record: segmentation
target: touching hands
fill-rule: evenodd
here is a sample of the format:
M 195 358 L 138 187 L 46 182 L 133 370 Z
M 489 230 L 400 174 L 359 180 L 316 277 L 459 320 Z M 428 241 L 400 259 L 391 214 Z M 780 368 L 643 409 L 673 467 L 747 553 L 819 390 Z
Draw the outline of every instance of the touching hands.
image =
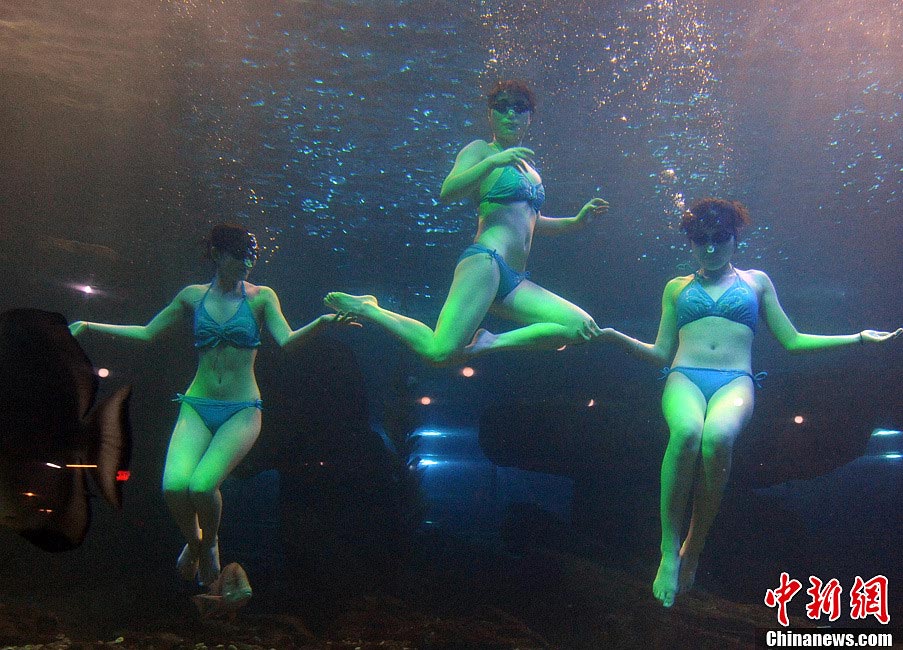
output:
M 609 208 L 609 203 L 603 199 L 599 198 L 593 198 L 585 204 L 577 214 L 576 219 L 577 223 L 581 225 L 588 225 L 595 217 L 606 213 Z

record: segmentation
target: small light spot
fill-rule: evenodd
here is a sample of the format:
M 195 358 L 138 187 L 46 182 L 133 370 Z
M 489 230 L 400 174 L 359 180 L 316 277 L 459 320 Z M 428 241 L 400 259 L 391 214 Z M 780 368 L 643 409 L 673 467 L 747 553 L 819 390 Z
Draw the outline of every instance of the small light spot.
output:
M 45 465 L 51 468 L 60 469 L 61 469 L 61 466 L 60 465 L 49 462 L 46 462 Z
M 734 401 L 734 405 L 737 407 L 743 406 L 745 402 L 743 398 L 739 397 L 737 397 Z
M 564 345 L 560 347 L 555 351 L 563 351 L 565 350 L 567 346 L 565 345 Z
M 473 377 L 475 373 L 475 370 L 471 367 L 465 367 L 461 369 L 461 375 L 465 377 Z
M 79 290 L 84 293 L 89 295 L 94 293 L 94 289 L 89 285 L 86 285 L 79 287 Z
M 595 405 L 596 404 L 594 399 L 590 399 L 587 404 L 587 407 L 594 407 Z
M 124 482 L 129 480 L 130 476 L 130 471 L 126 470 L 118 470 L 116 476 L 116 481 L 120 482 Z
M 107 368 L 99 368 L 96 373 L 98 377 L 102 378 L 106 378 L 109 376 L 110 372 Z
M 424 396 L 420 398 L 419 403 L 424 406 L 429 405 L 433 402 L 431 398 L 427 396 Z
M 794 423 L 798 424 L 802 424 L 805 420 L 803 416 L 799 415 L 798 415 L 793 418 Z

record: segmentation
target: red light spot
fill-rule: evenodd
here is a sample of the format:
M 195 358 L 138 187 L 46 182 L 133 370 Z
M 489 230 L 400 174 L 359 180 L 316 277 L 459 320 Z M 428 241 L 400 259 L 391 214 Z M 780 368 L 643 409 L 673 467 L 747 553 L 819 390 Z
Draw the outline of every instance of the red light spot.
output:
M 130 471 L 126 470 L 118 470 L 116 476 L 116 481 L 123 482 L 129 480 L 130 476 Z

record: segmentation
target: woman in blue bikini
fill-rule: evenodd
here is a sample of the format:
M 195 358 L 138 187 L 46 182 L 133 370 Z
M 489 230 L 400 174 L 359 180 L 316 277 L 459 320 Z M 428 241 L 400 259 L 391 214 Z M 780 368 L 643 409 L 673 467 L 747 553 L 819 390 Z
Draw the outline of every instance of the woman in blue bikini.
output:
M 209 284 L 187 286 L 145 326 L 76 321 L 69 326 L 72 333 L 97 332 L 123 338 L 151 341 L 192 315 L 195 345 L 199 352 L 199 367 L 185 394 L 176 394 L 181 406 L 168 449 L 162 480 L 165 500 L 186 542 L 176 564 L 182 578 L 210 585 L 220 573 L 218 537 L 222 508 L 219 486 L 252 447 L 260 433 L 262 403 L 253 368 L 260 342 L 260 323 L 264 324 L 281 348 L 302 343 L 331 322 L 350 322 L 346 316 L 323 315 L 293 332 L 283 314 L 276 293 L 268 287 L 251 285 L 246 280 L 258 257 L 256 237 L 238 225 L 224 224 L 214 227 L 208 239 L 208 257 L 216 264 L 216 274 Z
M 546 195 L 539 175 L 531 163 L 534 152 L 522 145 L 536 107 L 533 93 L 522 81 L 500 81 L 488 95 L 489 121 L 493 136 L 492 141 L 477 140 L 463 147 L 442 186 L 440 198 L 446 201 L 471 198 L 478 207 L 478 226 L 474 244 L 466 248 L 458 260 L 452 283 L 435 328 L 381 307 L 373 295 L 355 296 L 338 292 L 329 293 L 324 300 L 329 307 L 382 326 L 424 359 L 435 364 L 451 363 L 490 350 L 515 349 L 553 349 L 594 338 L 600 331 L 589 313 L 527 279 L 525 269 L 534 234 L 560 234 L 581 228 L 609 208 L 605 201 L 596 197 L 585 204 L 574 218 L 548 218 L 539 212 Z M 498 335 L 477 328 L 489 311 L 524 326 Z
M 696 203 L 683 215 L 682 224 L 700 268 L 694 275 L 674 278 L 666 284 L 662 301 L 662 315 L 655 344 L 648 344 L 606 327 L 601 337 L 619 344 L 629 352 L 663 367 L 670 363 L 661 404 L 670 435 L 661 470 L 661 561 L 653 586 L 653 594 L 666 607 L 672 606 L 676 595 L 692 588 L 701 551 L 719 508 L 729 474 L 733 443 L 752 415 L 756 378 L 751 371 L 751 348 L 760 313 L 771 332 L 786 350 L 798 352 L 881 342 L 900 336 L 903 327 L 891 333 L 866 330 L 855 334 L 827 336 L 799 333 L 782 309 L 770 278 L 762 271 L 736 269 L 731 262 L 741 230 L 750 222 L 747 210 L 741 203 L 706 197 Z M 689 506 L 692 514 L 687 535 L 682 540 L 682 526 Z

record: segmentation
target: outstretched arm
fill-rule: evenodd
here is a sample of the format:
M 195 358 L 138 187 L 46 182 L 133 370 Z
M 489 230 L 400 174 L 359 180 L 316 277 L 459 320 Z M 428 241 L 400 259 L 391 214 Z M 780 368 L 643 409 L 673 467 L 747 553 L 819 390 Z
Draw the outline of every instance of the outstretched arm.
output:
M 609 208 L 608 202 L 600 198 L 593 198 L 583 206 L 579 212 L 573 217 L 550 217 L 539 215 L 535 225 L 535 232 L 546 235 L 553 235 L 567 233 L 585 227 L 596 217 L 606 213 Z
M 772 282 L 765 272 L 757 272 L 757 278 L 762 289 L 761 305 L 767 325 L 780 344 L 789 352 L 805 352 L 857 344 L 878 343 L 899 337 L 903 332 L 903 327 L 891 332 L 867 330 L 852 334 L 838 335 L 818 335 L 802 333 L 797 330 L 781 306 Z
M 663 293 L 662 302 L 662 312 L 657 336 L 654 344 L 650 344 L 631 337 L 611 328 L 604 328 L 601 338 L 613 342 L 626 350 L 630 354 L 650 363 L 661 366 L 669 364 L 675 353 L 677 342 L 677 325 L 675 307 L 676 296 L 686 283 L 685 278 L 675 278 L 668 282 Z
M 440 195 L 440 200 L 450 202 L 464 198 L 474 193 L 478 188 L 481 181 L 495 168 L 510 165 L 516 165 L 522 161 L 529 161 L 534 155 L 533 151 L 525 147 L 513 147 L 494 154 L 486 141 L 476 140 L 463 148 L 456 158 L 454 166 L 442 184 Z
M 83 321 L 74 321 L 69 327 L 72 334 L 77 337 L 85 332 L 97 332 L 121 338 L 150 342 L 154 340 L 161 334 L 182 320 L 191 307 L 187 294 L 191 291 L 190 287 L 186 287 L 177 294 L 170 304 L 153 317 L 147 325 L 120 325 Z
M 335 314 L 326 314 L 319 316 L 307 324 L 295 330 L 291 329 L 282 311 L 278 296 L 272 288 L 262 286 L 259 293 L 264 301 L 264 315 L 265 323 L 270 333 L 279 346 L 286 349 L 301 345 L 327 326 L 332 323 L 360 325 L 352 320 L 350 316 Z

